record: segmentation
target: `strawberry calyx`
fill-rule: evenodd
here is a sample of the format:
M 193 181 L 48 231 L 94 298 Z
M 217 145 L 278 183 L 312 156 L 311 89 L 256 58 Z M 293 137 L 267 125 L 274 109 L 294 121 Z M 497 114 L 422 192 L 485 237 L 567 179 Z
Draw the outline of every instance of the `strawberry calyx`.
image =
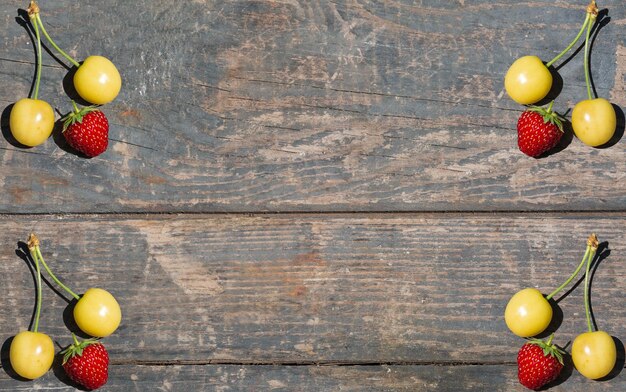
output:
M 545 108 L 537 106 L 528 106 L 526 110 L 539 114 L 543 119 L 544 123 L 549 123 L 555 125 L 559 130 L 559 131 L 563 132 L 563 124 L 564 118 L 559 114 L 553 111 L 552 112 L 552 108 L 554 101 L 552 101 L 548 107 L 549 108 Z
M 72 334 L 73 339 L 74 343 L 69 346 L 65 349 L 60 352 L 60 354 L 63 354 L 63 365 L 75 356 L 82 356 L 84 349 L 89 346 L 95 344 L 100 344 L 99 339 L 93 338 L 87 339 L 79 342 L 75 334 Z
M 541 348 L 543 352 L 544 356 L 548 357 L 550 356 L 555 358 L 563 366 L 563 355 L 567 353 L 552 343 L 554 335 L 553 333 L 549 338 L 547 342 L 539 339 L 529 339 L 527 344 L 535 345 Z
M 82 123 L 83 117 L 92 112 L 99 111 L 99 106 L 87 106 L 79 109 L 74 101 L 72 101 L 73 107 L 74 105 L 74 110 L 67 115 L 62 119 L 63 123 L 63 131 L 67 130 L 71 125 L 78 123 Z

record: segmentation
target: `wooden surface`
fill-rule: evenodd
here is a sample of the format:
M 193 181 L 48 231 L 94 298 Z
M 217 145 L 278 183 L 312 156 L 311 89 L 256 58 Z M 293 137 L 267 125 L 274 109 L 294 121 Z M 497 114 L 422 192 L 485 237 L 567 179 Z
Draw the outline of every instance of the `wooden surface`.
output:
M 125 316 L 119 331 L 105 340 L 112 362 L 107 391 L 255 391 L 416 390 L 523 391 L 516 379 L 516 354 L 523 341 L 507 331 L 502 314 L 508 298 L 519 288 L 536 287 L 547 293 L 560 284 L 581 259 L 587 236 L 594 231 L 606 246 L 593 276 L 592 306 L 597 325 L 618 339 L 619 365 L 606 381 L 587 381 L 569 366 L 551 391 L 626 391 L 624 367 L 626 216 L 626 154 L 622 138 L 626 103 L 626 7 L 621 0 L 599 2 L 606 18 L 593 43 L 591 67 L 595 92 L 617 105 L 618 135 L 608 148 L 591 149 L 568 134 L 557 151 L 540 159 L 527 158 L 517 150 L 515 124 L 523 108 L 508 99 L 502 88 L 504 72 L 515 58 L 533 53 L 548 61 L 574 37 L 584 18 L 585 1 L 340 1 L 256 0 L 96 2 L 40 1 L 45 27 L 76 59 L 100 53 L 117 63 L 125 83 L 117 100 L 103 108 L 111 123 L 109 151 L 94 159 L 85 159 L 71 152 L 58 132 L 42 146 L 25 150 L 11 140 L 7 122 L 11 104 L 29 94 L 35 65 L 32 38 L 16 18 L 28 2 L 2 2 L 0 24 L 0 103 L 2 107 L 0 230 L 0 322 L 3 346 L 0 390 L 75 390 L 57 366 L 39 381 L 17 381 L 9 366 L 7 345 L 13 335 L 29 327 L 34 305 L 34 284 L 21 244 L 32 230 L 42 238 L 44 257 L 61 277 L 79 292 L 95 285 L 109 289 L 120 301 Z M 46 287 L 41 327 L 62 347 L 70 342 L 67 299 Z M 563 113 L 586 96 L 581 52 L 558 70 L 563 84 L 554 107 Z M 580 285 L 559 302 L 560 321 L 556 339 L 562 346 L 586 329 Z M 67 70 L 45 53 L 40 97 L 64 114 L 71 108 L 63 83 Z

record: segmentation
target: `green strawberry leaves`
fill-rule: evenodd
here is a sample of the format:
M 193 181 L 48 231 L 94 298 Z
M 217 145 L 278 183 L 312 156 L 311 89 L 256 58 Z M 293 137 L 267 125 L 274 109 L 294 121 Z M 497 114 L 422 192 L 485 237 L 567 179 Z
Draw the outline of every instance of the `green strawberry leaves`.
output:
M 551 335 L 547 342 L 539 339 L 529 339 L 528 342 L 529 343 L 540 347 L 543 351 L 544 356 L 548 357 L 551 356 L 557 359 L 560 364 L 563 364 L 563 355 L 566 354 L 565 351 L 556 346 L 552 344 L 553 335 Z
M 93 338 L 87 339 L 79 342 L 76 335 L 72 334 L 74 341 L 74 343 L 69 346 L 65 349 L 59 353 L 64 355 L 63 360 L 63 364 L 70 360 L 73 356 L 82 356 L 83 350 L 90 345 L 99 343 L 99 339 Z
M 563 121 L 565 121 L 564 117 L 558 113 L 552 111 L 553 102 L 551 102 L 548 108 L 545 108 L 537 106 L 528 106 L 527 110 L 537 113 L 543 117 L 544 123 L 550 123 L 556 126 L 563 133 Z
M 67 130 L 70 126 L 76 123 L 82 123 L 83 117 L 89 113 L 95 111 L 99 111 L 99 106 L 87 106 L 79 109 L 76 104 L 72 101 L 73 107 L 74 105 L 74 110 L 67 115 L 62 119 L 63 123 L 63 131 Z

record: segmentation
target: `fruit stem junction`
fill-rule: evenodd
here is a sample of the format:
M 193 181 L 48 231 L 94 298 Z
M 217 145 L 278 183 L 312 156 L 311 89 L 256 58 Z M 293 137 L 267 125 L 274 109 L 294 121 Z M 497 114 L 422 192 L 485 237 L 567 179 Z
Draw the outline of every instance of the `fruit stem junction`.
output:
M 34 319 L 33 328 L 33 332 L 38 332 L 39 322 L 41 310 L 42 298 L 42 283 L 40 266 L 37 258 L 33 257 L 35 265 L 36 273 L 36 285 L 37 295 L 35 315 Z M 34 247 L 38 246 L 39 242 L 38 238 L 33 234 L 31 234 L 28 241 L 28 246 L 32 257 Z
M 75 334 L 73 332 L 72 335 L 73 341 L 75 345 L 79 345 L 80 344 Z
M 35 235 L 31 233 L 31 238 L 29 241 L 29 250 L 33 259 L 34 259 L 37 267 L 39 262 L 43 265 L 47 272 L 54 281 L 62 288 L 73 297 L 77 300 L 81 298 L 69 288 L 65 285 L 53 274 L 51 270 L 46 263 L 42 255 L 39 244 L 39 241 Z M 31 244 L 31 240 L 32 238 L 32 247 Z
M 35 0 L 31 2 L 28 9 L 29 16 L 37 34 L 38 27 L 40 27 L 42 32 L 48 41 L 58 52 L 75 66 L 79 68 L 80 64 L 70 56 L 64 51 L 55 43 L 47 32 L 42 21 L 40 14 L 40 9 Z

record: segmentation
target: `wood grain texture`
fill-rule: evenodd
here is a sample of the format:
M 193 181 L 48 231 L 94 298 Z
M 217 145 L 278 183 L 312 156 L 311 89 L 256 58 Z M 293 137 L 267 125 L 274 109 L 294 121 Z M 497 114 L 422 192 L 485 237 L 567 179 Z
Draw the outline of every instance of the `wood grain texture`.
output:
M 145 366 L 123 365 L 111 367 L 109 380 L 103 391 L 143 392 L 148 391 L 257 391 L 367 391 L 467 391 L 522 392 L 528 390 L 517 382 L 517 375 L 515 366 L 415 366 L 296 366 L 235 366 L 231 365 L 161 366 Z M 574 372 L 565 376 L 549 389 L 554 392 L 622 391 L 626 386 L 623 380 L 614 380 L 610 382 L 589 381 Z M 33 383 L 18 384 L 0 375 L 0 391 L 31 391 L 36 388 L 43 390 L 72 391 L 76 389 L 59 381 L 53 373 Z
M 622 306 L 626 283 L 622 259 L 626 251 L 626 165 L 623 135 L 626 100 L 626 7 L 623 0 L 600 1 L 605 19 L 593 41 L 591 68 L 595 92 L 617 105 L 619 136 L 609 148 L 590 149 L 568 135 L 555 153 L 540 159 L 529 159 L 517 150 L 515 123 L 523 108 L 509 100 L 502 88 L 504 72 L 515 58 L 533 53 L 548 61 L 573 38 L 582 22 L 585 1 L 233 0 L 101 2 L 61 0 L 41 3 L 45 25 L 60 45 L 79 60 L 96 53 L 115 60 L 125 84 L 117 100 L 103 108 L 111 124 L 109 151 L 94 159 L 84 159 L 68 149 L 59 130 L 42 146 L 26 150 L 12 142 L 8 125 L 10 104 L 29 94 L 35 67 L 32 37 L 19 19 L 17 2 L 0 3 L 0 101 L 1 115 L 0 169 L 0 295 L 1 391 L 46 389 L 73 390 L 58 367 L 36 383 L 14 380 L 7 358 L 11 336 L 28 328 L 34 305 L 33 275 L 21 244 L 32 230 L 42 239 L 44 257 L 59 276 L 78 293 L 99 285 L 119 298 L 125 316 L 118 332 L 104 340 L 112 358 L 111 378 L 104 391 L 265 391 L 400 391 L 522 391 L 516 379 L 515 357 L 524 341 L 510 334 L 503 320 L 503 307 L 514 292 L 529 285 L 547 292 L 560 284 L 581 259 L 587 235 L 595 231 L 605 244 L 592 280 L 592 305 L 597 326 L 617 338 L 619 363 L 609 380 L 590 383 L 569 367 L 553 391 L 626 391 L 623 369 L 626 309 Z M 60 346 L 68 345 L 73 327 L 67 296 L 45 287 L 41 328 Z M 46 53 L 40 95 L 62 114 L 70 110 L 68 70 Z M 558 302 L 556 343 L 565 344 L 586 328 L 581 286 Z M 555 107 L 563 113 L 586 95 L 581 52 L 557 69 L 562 83 Z
M 64 0 L 43 4 L 44 22 L 59 44 L 80 60 L 91 53 L 111 57 L 123 72 L 124 86 L 119 99 L 104 108 L 112 124 L 110 149 L 99 158 L 87 160 L 68 153 L 60 135 L 35 149 L 22 149 L 0 138 L 0 183 L 5 195 L 0 201 L 0 212 L 165 212 L 362 211 L 623 210 L 626 203 L 624 142 L 605 149 L 589 149 L 574 138 L 563 150 L 540 160 L 528 159 L 517 150 L 515 124 L 522 109 L 507 98 L 502 89 L 503 74 L 514 59 L 528 53 L 551 59 L 576 33 L 583 19 L 584 2 L 451 1 L 441 2 L 379 1 L 170 1 L 100 2 Z M 610 22 L 601 28 L 593 44 L 592 67 L 595 90 L 622 108 L 626 103 L 626 39 L 623 33 L 626 14 L 623 0 L 602 1 L 600 6 L 609 10 Z M 28 94 L 34 70 L 32 44 L 25 29 L 16 22 L 16 2 L 2 2 L 0 28 L 6 33 L 0 43 L 0 73 L 3 134 L 8 135 L 8 105 Z M 564 84 L 555 108 L 564 112 L 585 96 L 581 54 L 559 69 Z M 41 96 L 64 114 L 70 107 L 61 82 L 67 71 L 46 55 Z M 620 129 L 625 126 L 620 108 Z
M 131 218 L 48 217 L 0 219 L 0 244 L 15 244 L 35 229 L 43 242 L 43 255 L 59 277 L 79 293 L 94 285 L 107 288 L 120 300 L 125 318 L 118 332 L 106 340 L 114 360 L 134 363 L 203 364 L 211 363 L 274 364 L 368 364 L 372 363 L 447 364 L 508 364 L 515 361 L 516 353 L 523 341 L 509 333 L 503 321 L 503 309 L 510 296 L 523 287 L 537 287 L 547 293 L 564 281 L 581 259 L 587 235 L 595 230 L 608 247 L 592 279 L 592 305 L 598 326 L 620 339 L 626 338 L 626 310 L 621 304 L 626 285 L 623 263 L 626 216 L 576 215 L 569 216 L 479 215 L 368 215 L 288 215 L 248 217 L 226 215 Z M 0 295 L 6 305 L 1 307 L 2 341 L 28 326 L 33 307 L 31 272 L 11 247 L 0 253 Z M 559 303 L 563 316 L 556 341 L 564 344 L 586 328 L 580 287 Z M 70 341 L 62 314 L 68 303 L 47 289 L 41 327 L 63 346 Z

